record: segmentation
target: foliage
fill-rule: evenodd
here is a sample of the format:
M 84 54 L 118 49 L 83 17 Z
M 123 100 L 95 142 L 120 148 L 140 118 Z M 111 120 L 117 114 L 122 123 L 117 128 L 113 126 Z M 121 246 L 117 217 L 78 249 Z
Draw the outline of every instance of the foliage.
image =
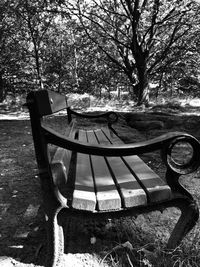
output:
M 120 96 L 120 91 L 128 91 L 130 97 L 135 97 L 139 104 L 148 100 L 150 89 L 155 95 L 172 87 L 171 94 L 185 92 L 198 94 L 199 86 L 199 68 L 200 62 L 199 37 L 200 23 L 199 6 L 191 1 L 167 0 L 163 1 L 158 0 L 143 1 L 139 0 L 91 1 L 79 0 L 63 1 L 53 0 L 49 1 L 9 0 L 2 0 L 0 4 L 0 94 L 0 102 L 4 99 L 7 92 L 20 93 L 39 88 L 47 88 L 61 92 L 88 93 L 97 95 L 101 98 L 102 92 L 107 91 L 109 97 L 111 97 L 110 91 L 118 91 Z M 183 81 L 185 79 L 196 81 L 186 86 Z M 153 88 L 149 87 L 150 82 L 158 85 Z
M 161 1 L 157 0 L 147 1 L 141 1 L 137 0 L 133 1 L 103 1 L 99 2 L 95 1 L 79 1 L 77 9 L 80 20 L 89 38 L 95 42 L 108 57 L 111 61 L 117 65 L 126 75 L 133 87 L 133 90 L 138 99 L 139 104 L 148 100 L 148 80 L 162 80 L 165 75 L 175 76 L 168 71 L 173 71 L 175 65 L 179 61 L 183 62 L 184 56 L 188 48 L 187 44 L 189 35 L 193 28 L 199 18 L 194 4 L 183 1 Z

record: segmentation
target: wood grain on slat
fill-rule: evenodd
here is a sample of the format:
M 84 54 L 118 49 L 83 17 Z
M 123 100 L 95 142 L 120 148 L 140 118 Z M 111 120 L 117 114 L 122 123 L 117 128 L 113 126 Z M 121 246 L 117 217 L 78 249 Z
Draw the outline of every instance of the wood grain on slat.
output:
M 117 190 L 116 187 L 105 160 L 104 157 L 98 156 L 91 156 L 91 160 L 92 164 L 94 178 L 95 180 L 96 192 L 98 208 L 100 210 L 111 210 L 120 209 L 121 207 L 121 199 Z M 98 143 L 94 133 L 93 131 L 87 131 L 88 142 L 93 143 L 93 144 Z
M 66 165 L 68 167 L 70 163 L 70 158 L 67 154 L 67 152 L 63 149 L 58 149 L 50 165 L 51 167 L 52 175 L 54 184 L 57 186 L 63 185 L 66 184 L 67 180 L 67 176 L 68 170 L 66 169 Z
M 58 147 L 50 164 L 53 180 L 54 184 L 58 189 L 61 194 L 66 198 L 66 204 L 70 206 L 74 186 L 74 182 L 72 181 L 73 177 L 70 177 L 69 172 L 71 172 L 70 168 L 72 153 L 71 151 L 63 148 Z M 68 129 L 67 127 L 65 134 L 73 139 L 75 138 L 76 131 L 75 126 L 75 122 L 72 122 L 69 127 Z
M 147 165 L 136 155 L 132 155 L 134 156 L 129 156 L 123 157 L 123 158 L 127 165 L 133 173 L 140 181 L 142 186 L 146 192 L 148 196 L 149 201 L 152 202 L 156 202 L 169 199 L 171 198 L 172 194 L 170 187 Z M 123 144 L 123 141 L 113 133 L 112 134 L 112 139 L 111 139 L 114 144 Z M 109 135 L 108 130 L 104 129 L 105 133 Z
M 147 203 L 147 199 L 146 194 L 137 181 L 133 175 L 120 157 L 107 157 L 107 161 L 109 166 L 110 166 L 110 170 L 116 182 L 121 193 L 122 194 L 120 194 L 123 200 L 122 202 L 124 207 L 128 208 L 129 207 L 135 206 L 144 205 Z M 101 131 L 95 131 L 98 141 L 102 144 L 110 144 L 109 140 L 106 138 L 105 134 Z M 109 134 L 107 131 L 107 135 Z
M 71 151 L 63 148 L 58 147 L 50 164 L 53 178 L 54 184 L 58 186 L 58 185 L 62 185 L 66 184 L 67 180 L 67 177 L 69 169 L 71 158 Z M 75 125 L 73 124 L 74 125 L 70 125 L 70 131 L 67 129 L 65 133 L 65 134 L 73 139 L 76 133 L 76 130 L 74 129 Z
M 137 156 L 126 156 L 128 157 L 124 157 L 124 159 L 130 167 L 131 169 L 141 182 L 144 187 L 148 193 L 150 203 L 151 202 L 156 202 L 165 200 L 170 199 L 172 195 L 170 187 L 150 168 Z
M 76 174 L 75 186 L 73 194 L 72 207 L 77 209 L 94 211 L 96 206 L 96 199 L 94 185 L 91 167 L 89 155 L 84 154 L 80 153 L 77 153 Z M 78 139 L 83 142 L 87 142 L 86 132 L 80 129 Z
M 109 138 L 110 143 L 115 144 L 124 144 L 124 142 L 111 130 L 106 127 L 105 127 L 103 128 L 102 129 L 102 130 L 106 136 L 107 138 L 108 140 Z

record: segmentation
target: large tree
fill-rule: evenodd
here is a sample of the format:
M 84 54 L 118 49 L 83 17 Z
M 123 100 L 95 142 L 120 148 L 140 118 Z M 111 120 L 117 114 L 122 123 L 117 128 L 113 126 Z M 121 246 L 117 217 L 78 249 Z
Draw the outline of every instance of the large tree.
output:
M 181 42 L 192 28 L 195 15 L 193 11 L 194 4 L 190 1 L 170 0 L 108 0 L 103 0 L 99 1 L 95 0 L 87 1 L 82 0 L 76 2 L 72 0 L 71 4 L 67 1 L 67 7 L 75 15 L 79 17 L 81 23 L 84 28 L 86 33 L 90 39 L 98 45 L 98 46 L 117 67 L 123 71 L 128 78 L 132 86 L 134 95 L 136 96 L 139 105 L 148 102 L 149 80 L 154 75 L 156 70 L 166 67 L 168 54 L 172 54 L 174 48 L 178 49 L 177 44 Z

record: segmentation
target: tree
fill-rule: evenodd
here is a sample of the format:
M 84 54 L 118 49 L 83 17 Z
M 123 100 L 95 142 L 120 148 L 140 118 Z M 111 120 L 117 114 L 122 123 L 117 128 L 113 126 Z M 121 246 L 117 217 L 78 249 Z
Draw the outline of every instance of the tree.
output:
M 18 29 L 16 29 L 15 24 L 15 20 L 13 16 L 12 12 L 10 12 L 9 3 L 8 1 L 1 1 L 0 4 L 0 102 L 4 100 L 8 92 L 14 90 L 12 83 L 13 79 L 12 78 L 16 73 L 20 65 L 21 54 L 21 50 L 19 48 L 18 38 L 17 37 L 19 33 Z
M 136 95 L 138 104 L 148 103 L 149 88 L 148 86 L 150 77 L 154 75 L 156 69 L 162 69 L 167 63 L 167 57 L 173 49 L 185 36 L 191 28 L 193 17 L 186 16 L 191 12 L 194 5 L 192 2 L 176 0 L 168 1 L 164 0 L 115 0 L 105 1 L 107 0 L 95 1 L 97 0 L 87 1 L 81 0 L 75 5 L 73 0 L 67 7 L 75 15 L 79 17 L 81 23 L 84 28 L 87 35 L 107 56 L 128 78 L 132 86 L 134 95 Z
M 21 36 L 26 43 L 26 53 L 30 55 L 34 59 L 35 63 L 35 68 L 37 76 L 36 81 L 40 88 L 43 88 L 42 71 L 42 55 L 41 51 L 43 46 L 43 42 L 46 34 L 47 34 L 50 27 L 52 21 L 55 15 L 46 11 L 48 3 L 47 1 L 41 1 L 31 0 L 33 1 L 25 0 L 20 1 L 14 1 L 10 7 L 15 15 L 16 15 L 16 19 L 17 25 L 21 32 Z
M 168 30 L 163 33 L 158 31 L 156 43 L 157 50 L 155 51 L 151 67 L 150 65 L 149 73 L 150 79 L 160 83 L 160 85 L 170 83 L 168 82 L 170 79 L 171 86 L 171 90 L 179 89 L 179 81 L 184 77 L 189 76 L 198 77 L 199 61 L 200 58 L 197 49 L 196 41 L 198 37 L 199 27 L 200 18 L 198 10 L 198 6 L 189 3 L 181 8 L 179 8 L 177 12 L 181 12 L 181 15 L 177 14 L 173 12 L 176 18 L 172 17 L 165 22 L 165 27 L 168 26 Z M 167 42 L 170 43 L 169 44 L 164 51 L 160 46 L 161 46 Z M 176 20 L 178 15 L 178 22 L 174 23 L 174 19 Z M 174 28 L 170 26 L 173 24 Z M 173 29 L 173 32 L 170 31 Z

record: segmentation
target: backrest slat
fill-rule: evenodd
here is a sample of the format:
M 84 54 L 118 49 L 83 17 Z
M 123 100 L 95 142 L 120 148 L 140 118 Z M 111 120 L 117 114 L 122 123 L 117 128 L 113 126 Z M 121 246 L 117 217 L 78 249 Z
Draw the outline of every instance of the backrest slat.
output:
M 40 117 L 47 115 L 50 115 L 66 108 L 67 108 L 66 97 L 55 92 L 47 90 L 39 90 L 41 91 L 37 91 L 33 92 L 36 105 L 37 105 L 37 110 Z
M 32 134 L 33 138 L 37 162 L 40 173 L 48 172 L 49 168 L 49 153 L 47 145 L 43 131 L 41 125 L 42 121 L 42 117 L 46 115 L 50 115 L 56 112 L 66 108 L 67 104 L 66 103 L 65 97 L 57 93 L 47 90 L 40 90 L 36 91 L 32 91 L 27 95 L 26 104 L 29 110 L 30 117 L 32 130 Z

